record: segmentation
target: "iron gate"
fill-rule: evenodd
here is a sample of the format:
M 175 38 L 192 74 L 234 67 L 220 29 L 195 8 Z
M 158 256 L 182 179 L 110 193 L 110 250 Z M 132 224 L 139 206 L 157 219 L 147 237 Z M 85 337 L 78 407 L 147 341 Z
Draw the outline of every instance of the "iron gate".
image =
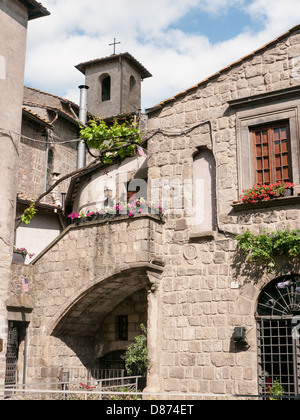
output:
M 259 393 L 267 398 L 275 392 L 280 396 L 295 398 L 300 396 L 300 329 L 298 326 L 300 319 L 300 276 L 288 275 L 274 281 L 267 286 L 262 293 L 259 300 L 257 312 L 259 383 Z
M 9 322 L 8 338 L 7 347 L 6 362 L 5 385 L 6 386 L 16 385 L 16 377 L 18 357 L 19 347 L 19 333 L 18 328 L 13 324 L 15 323 Z
M 277 385 L 277 392 L 286 396 L 300 396 L 300 344 L 298 339 L 293 338 L 293 330 L 292 319 L 268 319 L 262 318 L 257 321 L 258 329 L 258 345 L 259 375 L 259 394 L 265 396 L 272 395 Z M 280 387 L 284 392 L 280 392 Z

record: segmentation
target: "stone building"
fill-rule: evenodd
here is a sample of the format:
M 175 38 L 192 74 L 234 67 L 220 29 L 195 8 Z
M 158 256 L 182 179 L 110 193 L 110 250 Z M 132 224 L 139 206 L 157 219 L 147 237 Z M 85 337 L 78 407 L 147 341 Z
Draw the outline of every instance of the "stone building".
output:
M 141 106 L 141 81 L 152 76 L 146 68 L 129 53 L 122 54 L 114 54 L 108 57 L 79 64 L 75 67 L 86 76 L 86 84 L 89 88 L 88 95 L 89 112 L 99 118 L 108 118 L 114 116 L 135 113 L 139 113 Z
M 147 380 L 147 392 L 256 395 L 267 393 L 267 388 L 279 380 L 288 395 L 299 395 L 299 364 L 300 350 L 299 335 L 295 333 L 300 313 L 300 262 L 281 256 L 272 274 L 262 267 L 245 263 L 237 251 L 236 235 L 248 229 L 255 234 L 267 229 L 299 228 L 300 200 L 299 142 L 300 70 L 300 26 L 297 26 L 256 51 L 223 69 L 198 84 L 147 110 L 147 128 L 143 146 L 147 151 L 147 157 L 138 155 L 112 167 L 97 165 L 72 178 L 67 195 L 68 212 L 93 211 L 99 209 L 99 197 L 107 191 L 112 191 L 111 198 L 120 197 L 119 187 L 132 184 L 137 194 L 146 182 L 147 201 L 161 204 L 167 210 L 164 217 L 154 213 L 80 220 L 70 225 L 28 265 L 12 264 L 11 294 L 6 302 L 10 316 L 23 323 L 27 344 L 26 361 L 19 355 L 21 370 L 26 365 L 26 381 L 56 382 L 62 373 L 84 368 L 120 368 L 120 355 L 139 333 L 141 323 L 147 323 L 149 354 L 152 364 Z M 113 91 L 106 95 L 113 80 L 120 69 L 120 62 L 113 56 L 110 70 L 106 60 L 96 60 L 93 77 L 96 84 L 91 89 L 89 107 L 100 101 L 93 109 L 93 114 L 101 114 L 101 103 L 113 101 Z M 255 204 L 239 203 L 243 191 L 259 182 L 274 183 L 282 180 L 295 183 L 293 195 Z M 27 277 L 31 292 L 22 293 L 20 279 Z M 118 185 L 114 191 L 109 189 L 108 180 Z M 130 86 L 130 73 L 125 73 Z M 105 64 L 105 70 L 97 64 Z
M 3 385 L 5 376 L 7 337 L 7 312 L 5 301 L 8 295 L 9 282 L 11 273 L 12 250 L 14 234 L 14 221 L 16 202 L 17 181 L 16 176 L 18 164 L 19 135 L 21 128 L 22 100 L 22 94 L 24 82 L 24 73 L 27 30 L 28 22 L 34 19 L 46 16 L 50 13 L 39 3 L 34 0 L 0 0 L 1 39 L 0 68 L 0 157 L 0 165 L 2 177 L 5 182 L 1 181 L 0 190 L 1 201 L 0 206 L 1 217 L 0 230 L 0 276 L 1 280 L 0 291 L 0 384 Z
M 68 174 L 77 169 L 77 152 L 79 133 L 79 106 L 67 100 L 29 87 L 24 87 L 22 121 L 19 157 L 17 201 L 17 216 L 23 214 L 24 210 L 29 207 L 31 201 L 46 191 L 58 178 Z M 15 232 L 15 247 L 20 248 L 25 248 L 32 254 L 37 255 L 61 233 L 66 226 L 63 216 L 63 206 L 69 183 L 67 179 L 37 205 L 38 212 L 29 225 L 21 224 Z M 26 263 L 31 262 L 27 256 Z

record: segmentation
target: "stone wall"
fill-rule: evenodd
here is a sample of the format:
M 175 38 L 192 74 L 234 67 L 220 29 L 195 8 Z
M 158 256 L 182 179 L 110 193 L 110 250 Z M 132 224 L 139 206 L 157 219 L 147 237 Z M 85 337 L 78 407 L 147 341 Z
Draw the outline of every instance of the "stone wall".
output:
M 165 222 L 154 216 L 145 216 L 96 221 L 71 226 L 37 258 L 31 267 L 31 295 L 33 308 L 29 330 L 28 381 L 57 379 L 62 368 L 81 367 L 92 367 L 99 352 L 99 338 L 111 348 L 117 347 L 112 338 L 112 320 L 123 302 L 143 293 L 143 306 L 147 295 L 148 344 L 152 365 L 148 379 L 147 392 L 189 392 L 224 394 L 258 394 L 258 368 L 256 308 L 260 292 L 270 281 L 282 275 L 300 272 L 300 267 L 282 257 L 272 275 L 259 266 L 245 264 L 237 252 L 236 235 L 248 229 L 257 234 L 266 228 L 277 229 L 286 227 L 299 228 L 300 204 L 297 194 L 300 185 L 296 185 L 294 197 L 252 206 L 232 205 L 239 197 L 243 185 L 239 163 L 247 161 L 241 158 L 241 122 L 250 121 L 246 129 L 250 143 L 249 126 L 277 120 L 283 115 L 299 127 L 298 115 L 299 109 L 298 89 L 300 81 L 295 72 L 295 62 L 300 53 L 300 33 L 295 29 L 254 54 L 232 65 L 196 86 L 167 101 L 148 114 L 148 163 L 149 201 L 160 196 L 167 205 Z M 202 150 L 209 151 L 214 154 L 216 195 L 211 192 L 213 183 L 208 180 L 215 221 L 207 233 L 194 228 L 190 207 L 194 198 L 185 192 L 192 184 L 184 181 L 193 181 L 195 156 Z M 241 350 L 235 346 L 233 338 L 234 327 L 246 327 L 248 347 Z M 299 180 L 298 150 L 293 149 L 293 172 Z M 293 134 L 292 142 L 299 145 L 298 128 Z M 182 189 L 173 188 L 181 183 Z M 135 304 L 134 315 L 139 312 Z M 19 290 L 16 284 L 11 290 Z
M 146 290 L 142 290 L 130 296 L 118 305 L 105 319 L 101 325 L 95 338 L 96 346 L 97 350 L 95 354 L 95 358 L 101 358 L 109 353 L 117 351 L 125 351 L 129 345 L 135 341 L 135 337 L 141 333 L 141 324 L 147 326 L 147 295 Z M 128 316 L 128 340 L 121 340 L 117 339 L 116 322 L 116 317 L 125 315 Z
M 22 129 L 22 134 L 28 138 L 23 137 L 20 146 L 20 158 L 18 182 L 18 191 L 30 199 L 36 198 L 45 191 L 51 184 L 53 173 L 58 173 L 62 176 L 66 175 L 76 169 L 77 161 L 77 143 L 75 142 L 69 144 L 64 142 L 70 140 L 76 140 L 78 137 L 78 126 L 70 122 L 63 118 L 58 118 L 51 129 L 47 128 L 43 124 L 39 124 L 23 116 Z M 67 193 L 70 180 L 66 180 L 57 188 L 59 200 L 61 198 L 60 193 Z M 50 166 L 48 163 L 49 158 L 49 150 L 54 155 Z M 56 117 L 53 111 L 50 116 L 47 114 L 47 119 L 52 120 Z M 52 202 L 50 194 L 46 201 Z M 38 140 L 33 142 L 27 138 Z
M 299 271 L 297 266 L 280 264 L 273 276 L 260 269 L 247 270 L 236 251 L 235 235 L 248 228 L 256 234 L 266 228 L 277 229 L 286 227 L 299 228 L 300 203 L 298 198 L 272 207 L 254 206 L 253 210 L 234 207 L 232 202 L 239 199 L 239 180 L 237 142 L 239 136 L 236 109 L 230 106 L 229 101 L 298 86 L 300 81 L 295 75 L 295 58 L 300 56 L 300 32 L 296 31 L 252 55 L 238 62 L 196 86 L 163 103 L 149 114 L 148 129 L 149 177 L 152 195 L 162 196 L 164 188 L 177 179 L 183 186 L 185 180 L 193 179 L 193 157 L 201 148 L 213 151 L 216 163 L 216 191 L 217 227 L 215 231 L 197 235 L 185 208 L 174 213 L 175 197 L 171 188 L 170 208 L 164 228 L 164 257 L 166 264 L 163 274 L 161 296 L 163 303 L 161 318 L 162 346 L 160 350 L 161 391 L 185 392 L 258 394 L 256 323 L 255 316 L 258 297 L 262 289 L 274 276 Z M 240 351 L 234 347 L 233 334 L 235 326 L 245 326 L 250 347 L 247 351 Z M 257 119 L 253 119 L 253 124 L 259 123 L 259 112 L 272 113 L 274 104 L 271 99 L 266 99 L 261 103 L 255 103 Z M 293 104 L 297 110 L 300 105 L 287 95 L 275 105 L 286 109 Z M 179 200 L 183 203 L 184 197 L 180 195 Z M 292 158 L 297 161 L 298 155 Z M 274 114 L 274 122 L 278 117 Z
M 141 105 L 141 75 L 133 65 L 126 59 L 119 59 L 119 55 L 111 58 L 111 61 L 107 60 L 101 63 L 92 65 L 86 68 L 86 85 L 90 88 L 87 93 L 88 103 L 88 111 L 99 118 L 103 119 L 122 114 L 138 112 Z M 110 100 L 102 101 L 102 88 L 101 83 L 106 76 L 110 76 L 111 80 L 111 95 Z M 132 75 L 135 79 L 136 83 L 134 89 L 130 90 L 130 78 Z
M 0 227 L 0 321 L 0 386 L 4 384 L 5 372 L 5 359 L 7 343 L 7 313 L 5 305 L 10 277 L 10 268 L 12 257 L 16 188 L 16 177 L 18 160 L 19 138 L 21 127 L 22 92 L 24 80 L 24 73 L 27 29 L 28 13 L 26 6 L 18 1 L 6 1 L 0 3 L 1 37 L 1 50 L 0 59 L 1 63 L 0 78 L 0 165 L 1 173 L 5 182 L 1 182 L 0 189 L 1 200 L 0 205 L 1 218 Z
M 110 325 L 110 316 L 116 315 L 120 304 L 127 299 L 134 299 L 135 294 L 151 289 L 152 283 L 149 279 L 149 273 L 159 276 L 162 268 L 156 264 L 161 257 L 163 244 L 162 237 L 162 222 L 156 216 L 137 216 L 132 219 L 124 217 L 106 222 L 87 222 L 78 226 L 72 225 L 30 266 L 33 271 L 30 280 L 30 291 L 33 307 L 29 329 L 29 344 L 27 364 L 28 381 L 57 379 L 62 368 L 95 367 L 95 361 L 99 352 L 99 344 L 105 336 L 105 327 Z M 128 313 L 131 317 L 130 326 L 136 330 L 139 314 L 144 318 L 143 311 L 136 300 L 135 310 Z M 17 291 L 19 279 L 16 275 L 13 289 Z M 147 309 L 147 302 L 144 297 L 140 303 Z M 108 347 L 112 350 L 117 346 L 113 342 Z M 134 339 L 133 331 L 130 332 L 130 342 Z

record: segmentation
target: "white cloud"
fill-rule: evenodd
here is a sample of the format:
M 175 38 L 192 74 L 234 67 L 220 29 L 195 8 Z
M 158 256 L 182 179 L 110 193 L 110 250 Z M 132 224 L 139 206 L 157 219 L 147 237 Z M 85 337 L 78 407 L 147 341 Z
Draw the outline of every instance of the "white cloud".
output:
M 253 18 L 263 21 L 267 30 L 272 32 L 277 31 L 277 35 L 280 35 L 280 31 L 284 31 L 300 23 L 300 0 L 285 0 L 284 2 L 279 0 L 254 0 L 250 5 L 246 7 L 248 13 L 252 15 Z
M 86 2 L 79 0 L 42 0 L 43 5 L 51 12 L 51 16 L 31 22 L 29 26 L 27 63 L 26 68 L 26 84 L 66 97 L 78 103 L 78 85 L 84 83 L 84 76 L 73 67 L 81 62 L 109 55 L 113 52 L 109 45 L 115 37 L 123 43 L 117 47 L 117 52 L 129 52 L 143 64 L 153 74 L 154 78 L 145 80 L 143 86 L 143 107 L 149 107 L 197 83 L 211 74 L 264 44 L 300 22 L 300 0 L 254 0 L 126 0 L 115 0 L 113 4 L 107 0 L 90 0 Z M 231 12 L 229 7 L 237 7 L 247 12 L 250 17 L 261 22 L 261 30 L 257 33 L 251 30 L 251 25 L 235 38 L 222 42 L 211 44 L 205 34 L 201 34 L 201 27 L 197 34 L 186 33 L 180 30 L 171 29 L 171 25 L 177 22 L 188 13 L 201 11 L 216 16 Z

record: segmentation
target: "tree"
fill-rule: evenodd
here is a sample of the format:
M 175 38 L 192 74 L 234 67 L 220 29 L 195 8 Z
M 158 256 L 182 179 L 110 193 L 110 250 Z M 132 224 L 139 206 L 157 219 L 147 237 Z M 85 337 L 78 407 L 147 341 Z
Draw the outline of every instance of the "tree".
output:
M 125 367 L 128 375 L 135 375 L 133 374 L 140 375 L 146 377 L 148 370 L 151 366 L 151 362 L 148 356 L 147 339 L 147 328 L 142 324 L 141 326 L 142 334 L 135 338 L 135 343 L 129 345 L 125 354 L 123 358 L 125 361 Z

